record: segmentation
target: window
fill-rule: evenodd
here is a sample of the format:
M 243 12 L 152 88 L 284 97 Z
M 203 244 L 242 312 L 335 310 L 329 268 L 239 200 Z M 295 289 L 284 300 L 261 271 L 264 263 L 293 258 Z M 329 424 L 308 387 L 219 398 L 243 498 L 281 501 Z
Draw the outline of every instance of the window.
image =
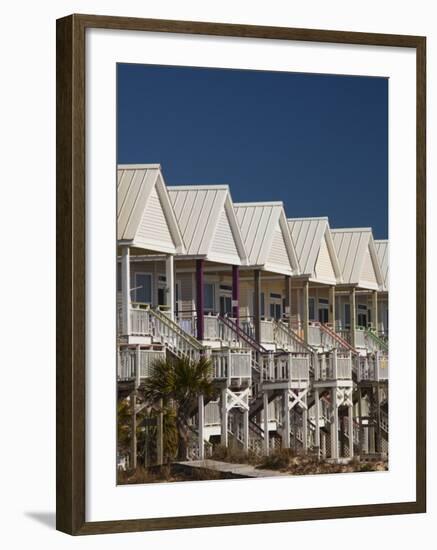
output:
M 224 316 L 225 315 L 232 314 L 232 300 L 231 296 L 224 295 L 220 295 L 220 315 Z
M 204 288 L 204 310 L 209 313 L 214 312 L 215 306 L 215 285 L 212 283 L 205 283 Z
M 149 273 L 135 273 L 135 301 L 140 303 L 151 304 L 152 302 L 152 275 Z
M 270 293 L 270 310 L 269 308 L 270 317 L 277 320 L 282 318 L 282 295 L 280 294 L 274 293 Z
M 312 321 L 316 320 L 315 317 L 315 299 L 312 297 L 311 296 L 308 300 L 308 304 L 309 320 L 313 320 Z
M 350 305 L 349 303 L 345 303 L 344 306 L 344 322 L 346 327 L 350 327 L 351 318 L 350 311 Z

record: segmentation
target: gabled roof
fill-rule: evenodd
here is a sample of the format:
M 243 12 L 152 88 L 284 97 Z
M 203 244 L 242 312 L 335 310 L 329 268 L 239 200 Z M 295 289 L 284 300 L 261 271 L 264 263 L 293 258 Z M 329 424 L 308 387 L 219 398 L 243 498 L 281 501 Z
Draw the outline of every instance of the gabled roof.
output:
M 256 202 L 252 203 L 238 203 L 234 205 L 236 214 L 241 230 L 242 235 L 249 259 L 249 265 L 258 266 L 265 270 L 288 275 L 297 274 L 299 270 L 299 264 L 291 238 L 282 202 Z
M 343 277 L 343 282 L 348 284 L 355 285 L 361 288 L 379 290 L 383 283 L 383 278 L 377 255 L 371 228 L 351 228 L 347 229 L 332 229 L 331 232 L 336 249 Z
M 159 164 L 141 164 L 129 165 L 118 165 L 117 174 L 117 239 L 133 246 L 147 250 L 173 254 L 178 253 L 183 253 L 185 250 L 181 234 L 173 211 Z
M 182 234 L 188 256 L 201 257 L 211 261 L 233 265 L 245 265 L 247 261 L 247 256 L 240 230 L 236 217 L 228 185 L 191 185 L 189 186 L 174 186 L 168 187 L 169 196 Z
M 384 284 L 383 289 L 389 291 L 389 240 L 376 240 L 374 241 L 382 273 L 384 280 Z
M 312 280 L 327 284 L 333 284 L 342 282 L 342 275 L 340 266 L 330 230 L 329 222 L 327 217 L 312 217 L 308 218 L 296 218 L 288 219 L 288 225 L 300 266 L 301 274 L 307 275 Z

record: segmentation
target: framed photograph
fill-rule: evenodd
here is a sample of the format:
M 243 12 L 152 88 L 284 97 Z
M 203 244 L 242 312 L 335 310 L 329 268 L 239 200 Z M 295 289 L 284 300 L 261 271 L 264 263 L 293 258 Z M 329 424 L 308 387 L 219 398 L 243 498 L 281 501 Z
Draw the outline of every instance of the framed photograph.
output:
M 73 15 L 57 20 L 57 529 L 73 535 L 414 513 L 426 511 L 426 252 L 426 42 L 425 37 L 83 15 Z

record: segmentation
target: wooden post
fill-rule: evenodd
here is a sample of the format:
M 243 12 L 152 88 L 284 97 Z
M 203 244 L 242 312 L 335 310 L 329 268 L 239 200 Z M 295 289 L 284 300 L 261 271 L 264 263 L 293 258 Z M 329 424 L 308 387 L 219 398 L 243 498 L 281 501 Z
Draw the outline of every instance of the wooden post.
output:
M 349 447 L 349 458 L 353 458 L 354 454 L 354 443 L 353 424 L 353 404 L 348 406 L 348 425 Z
M 162 465 L 164 462 L 164 426 L 163 399 L 159 399 L 159 410 L 157 420 L 157 461 L 158 465 Z
M 255 269 L 254 272 L 254 318 L 255 338 L 258 343 L 262 342 L 261 341 L 261 273 L 259 269 Z
M 136 432 L 137 428 L 136 409 L 136 398 L 137 392 L 135 389 L 131 394 L 130 399 L 131 403 L 131 469 L 135 470 L 137 466 L 137 436 Z
M 376 452 L 381 453 L 382 451 L 382 444 L 381 423 L 381 419 L 380 396 L 380 387 L 378 382 L 375 389 L 376 391 Z
M 228 420 L 227 397 L 227 389 L 223 388 L 221 392 L 221 444 L 226 447 L 228 446 Z
M 264 422 L 264 427 L 263 425 L 264 433 L 264 450 L 267 457 L 269 454 L 269 444 L 268 413 L 268 406 L 269 402 L 268 397 L 268 390 L 264 390 L 263 397 Z
M 169 307 L 170 319 L 174 321 L 175 307 L 175 292 L 174 269 L 174 255 L 168 255 L 166 259 L 165 265 L 166 269 L 166 285 L 167 289 L 166 304 Z
M 288 313 L 287 323 L 290 329 L 291 329 L 291 277 L 287 275 L 285 277 L 285 307 L 288 308 Z M 287 312 L 287 311 L 284 311 L 284 317 Z
M 335 386 L 331 390 L 331 402 L 332 412 L 331 435 L 331 458 L 335 459 L 339 459 L 338 446 L 338 439 L 339 423 L 338 414 L 337 399 L 336 394 L 337 390 Z
M 232 265 L 232 301 L 238 305 L 233 305 L 232 309 L 236 324 L 239 325 L 240 321 L 240 310 L 239 306 L 240 300 L 240 296 L 239 273 L 239 265 Z
M 363 453 L 363 438 L 362 417 L 362 391 L 360 387 L 358 390 L 358 413 L 359 435 L 359 450 L 360 458 Z
M 303 320 L 304 340 L 308 345 L 309 333 L 309 281 L 305 281 L 303 285 Z
M 141 381 L 141 354 L 140 345 L 136 345 L 135 356 L 135 377 L 136 385 L 137 389 L 140 385 Z
M 303 451 L 306 455 L 308 448 L 308 418 L 307 397 L 307 393 L 304 397 L 304 398 L 303 402 L 305 406 L 303 409 L 302 415 L 303 425 Z
M 249 448 L 249 409 L 245 409 L 243 412 L 243 448 L 244 452 L 248 452 Z
M 320 459 L 320 450 L 321 452 L 320 445 L 320 399 L 319 390 L 317 387 L 314 391 L 315 401 L 315 445 L 317 449 L 318 456 Z
M 198 399 L 198 428 L 199 450 L 199 459 L 203 461 L 205 457 L 204 450 L 205 447 L 204 442 L 204 398 L 203 394 L 199 394 Z
M 204 340 L 204 259 L 197 259 L 196 262 L 196 313 L 197 335 L 197 339 L 201 341 Z
M 378 290 L 377 292 L 376 290 L 372 292 L 372 325 L 375 331 L 378 333 Z
M 355 286 L 350 292 L 350 325 L 351 343 L 352 347 L 356 348 L 356 301 Z
M 289 400 L 289 396 L 288 389 L 284 389 L 282 397 L 283 417 L 283 448 L 290 448 L 290 421 Z
M 336 328 L 336 321 L 335 300 L 335 287 L 333 284 L 329 289 L 329 305 L 328 316 L 328 320 L 334 331 Z
M 130 311 L 131 307 L 130 284 L 130 250 L 129 246 L 122 246 L 122 253 L 121 275 L 122 297 L 122 333 L 125 335 L 130 335 L 131 331 L 131 324 Z

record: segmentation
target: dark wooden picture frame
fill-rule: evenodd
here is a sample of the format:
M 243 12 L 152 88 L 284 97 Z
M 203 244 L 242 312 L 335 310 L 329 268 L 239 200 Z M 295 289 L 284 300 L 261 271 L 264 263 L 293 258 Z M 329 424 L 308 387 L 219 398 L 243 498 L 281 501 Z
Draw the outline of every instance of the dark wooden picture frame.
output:
M 426 37 L 272 27 L 86 15 L 71 15 L 57 21 L 57 202 L 57 433 L 57 530 L 74 535 L 280 522 L 415 513 L 426 512 L 426 248 Z M 417 118 L 417 175 L 416 184 L 417 206 L 417 368 L 416 451 L 416 500 L 409 502 L 238 513 L 96 522 L 85 522 L 85 437 L 86 421 L 85 398 L 85 261 L 86 254 L 85 219 L 85 31 L 90 28 L 114 29 L 286 40 L 412 48 L 416 50 Z

